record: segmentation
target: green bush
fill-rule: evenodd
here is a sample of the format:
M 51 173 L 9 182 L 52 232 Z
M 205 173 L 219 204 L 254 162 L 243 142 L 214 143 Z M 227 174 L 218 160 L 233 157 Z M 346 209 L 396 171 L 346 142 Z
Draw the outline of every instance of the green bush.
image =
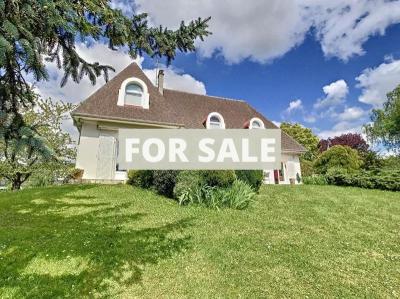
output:
M 178 200 L 180 199 L 183 194 L 187 193 L 188 190 L 194 190 L 204 185 L 205 184 L 202 176 L 200 171 L 196 171 L 186 170 L 185 171 L 181 171 L 178 175 L 176 179 L 176 183 L 174 189 L 174 198 Z
M 328 183 L 324 175 L 320 175 L 314 174 L 315 175 L 307 176 L 302 178 L 303 182 L 303 184 L 308 185 L 327 185 Z
M 237 179 L 246 183 L 252 187 L 256 192 L 258 192 L 263 182 L 264 178 L 264 174 L 263 170 L 236 170 L 235 173 L 237 177 Z
M 301 169 L 301 170 L 303 177 L 310 176 L 311 176 L 316 173 L 314 172 L 313 162 L 308 160 L 302 159 L 300 159 Z
M 234 170 L 208 170 L 204 171 L 201 171 L 202 181 L 203 179 L 204 185 L 206 185 L 212 187 L 222 187 L 222 188 L 230 186 L 234 183 L 236 179 L 236 175 Z
M 127 184 L 129 184 L 138 187 L 148 189 L 152 187 L 153 185 L 154 175 L 152 170 L 129 170 L 128 173 L 128 179 Z
M 400 191 L 400 171 L 363 171 L 356 174 L 349 174 L 337 172 L 331 172 L 326 175 L 327 182 L 332 185 L 345 186 L 351 186 L 363 188 L 373 189 L 377 189 L 393 191 Z
M 179 171 L 173 170 L 156 170 L 153 174 L 153 186 L 156 192 L 160 194 L 168 197 L 173 198 L 173 193 Z
M 358 171 L 362 165 L 362 160 L 359 155 L 357 151 L 347 146 L 338 145 L 333 147 L 319 155 L 314 163 L 314 167 L 318 174 L 327 174 L 328 169 L 337 167 L 338 168 L 346 169 L 348 173 L 353 173 Z

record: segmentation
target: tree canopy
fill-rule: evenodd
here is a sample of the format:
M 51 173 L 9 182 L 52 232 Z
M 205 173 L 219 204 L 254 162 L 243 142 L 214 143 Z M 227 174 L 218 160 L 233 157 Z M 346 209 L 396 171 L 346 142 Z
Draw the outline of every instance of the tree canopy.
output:
M 209 36 L 208 25 L 209 18 L 203 19 L 199 18 L 186 24 L 182 22 L 177 30 L 171 30 L 162 26 L 153 27 L 148 24 L 146 13 L 129 16 L 124 15 L 121 10 L 112 8 L 109 0 L 0 0 L 0 141 L 7 145 L 9 142 L 16 143 L 27 140 L 36 147 L 35 152 L 40 152 L 45 156 L 52 153 L 51 149 L 45 149 L 47 143 L 43 140 L 34 127 L 28 124 L 22 112 L 34 108 L 38 98 L 28 80 L 33 78 L 36 82 L 48 79 L 46 63 L 55 63 L 64 73 L 60 86 L 64 86 L 69 78 L 78 83 L 86 76 L 94 85 L 97 77 L 103 75 L 107 81 L 109 72 L 114 70 L 112 66 L 89 62 L 80 56 L 75 47 L 76 41 L 87 42 L 99 41 L 106 42 L 111 49 L 125 48 L 132 58 L 146 54 L 152 57 L 165 58 L 168 64 L 175 58 L 177 51 L 186 52 L 195 51 L 195 40 Z
M 177 51 L 187 52 L 196 50 L 194 43 L 197 38 L 202 39 L 210 34 L 207 30 L 209 18 L 195 20 L 186 25 L 183 21 L 177 30 L 172 30 L 162 27 L 152 27 L 148 25 L 146 14 L 135 14 L 130 17 L 125 16 L 120 10 L 111 8 L 110 1 L 106 0 L 0 0 L 0 122 L 2 126 L 1 133 L 6 139 L 18 135 L 19 127 L 24 123 L 20 113 L 21 108 L 34 103 L 36 97 L 30 85 L 27 81 L 27 77 L 31 76 L 37 81 L 46 80 L 48 76 L 45 61 L 53 62 L 65 72 L 60 85 L 64 86 L 68 79 L 78 82 L 84 77 L 88 77 L 94 85 L 98 76 L 104 75 L 107 81 L 109 71 L 114 69 L 110 66 L 86 62 L 77 52 L 75 46 L 76 40 L 85 41 L 106 41 L 111 49 L 126 47 L 132 58 L 145 53 L 153 57 L 164 57 L 169 62 L 175 58 Z
M 369 139 L 373 142 L 382 144 L 389 149 L 394 151 L 400 154 L 400 84 L 398 87 L 387 95 L 387 102 L 385 102 L 382 109 L 375 109 L 372 111 L 371 118 L 372 123 L 365 126 L 366 132 Z
M 325 174 L 327 173 L 327 171 L 333 168 L 337 168 L 342 169 L 350 173 L 358 170 L 362 167 L 363 162 L 357 151 L 347 146 L 338 145 L 328 149 L 328 150 L 319 155 L 315 162 L 314 161 L 314 166 L 318 173 Z
M 310 160 L 314 159 L 317 153 L 318 148 L 319 138 L 313 133 L 311 129 L 304 127 L 298 123 L 294 124 L 283 122 L 280 127 L 282 130 L 292 137 L 299 143 L 305 147 L 309 151 L 303 155 L 306 159 Z
M 319 142 L 318 147 L 320 152 L 324 152 L 325 151 L 330 147 L 338 145 L 348 146 L 359 151 L 360 152 L 364 152 L 368 151 L 369 147 L 367 143 L 361 135 L 362 134 L 353 133 L 350 133 L 346 134 L 342 134 L 342 135 L 327 139 L 323 139 Z
M 50 99 L 45 100 L 37 99 L 37 108 L 26 108 L 22 113 L 26 125 L 33 129 L 26 133 L 21 133 L 22 138 L 4 139 L 0 139 L 0 178 L 4 177 L 11 182 L 13 190 L 17 189 L 34 174 L 52 173 L 52 176 L 58 178 L 65 177 L 70 169 L 75 156 L 75 148 L 73 143 L 69 134 L 63 131 L 61 127 L 64 120 L 68 119 L 68 114 L 74 107 L 74 105 L 60 102 L 54 102 Z M 34 135 L 30 134 L 34 131 Z

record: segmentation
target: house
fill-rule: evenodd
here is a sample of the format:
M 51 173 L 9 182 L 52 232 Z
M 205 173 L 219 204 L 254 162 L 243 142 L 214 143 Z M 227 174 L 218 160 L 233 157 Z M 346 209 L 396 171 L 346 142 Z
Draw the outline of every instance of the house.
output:
M 89 97 L 75 110 L 71 114 L 80 134 L 77 157 L 76 167 L 84 170 L 83 179 L 87 181 L 98 182 L 116 182 L 126 180 L 127 176 L 126 170 L 119 169 L 117 159 L 118 129 L 123 128 L 167 128 L 216 129 L 260 129 L 264 128 L 273 129 L 279 128 L 244 101 L 189 93 L 164 88 L 164 74 L 161 70 L 158 75 L 158 86 L 154 86 L 136 63 L 132 63 Z M 288 135 L 282 132 L 281 144 L 282 154 L 281 169 L 264 170 L 265 176 L 265 183 L 274 184 L 289 184 L 290 180 L 299 183 L 298 179 L 301 175 L 299 155 L 306 150 Z

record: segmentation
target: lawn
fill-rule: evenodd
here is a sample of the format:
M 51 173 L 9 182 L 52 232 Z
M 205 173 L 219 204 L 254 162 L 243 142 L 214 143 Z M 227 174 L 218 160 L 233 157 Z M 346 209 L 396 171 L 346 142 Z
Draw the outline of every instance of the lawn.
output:
M 71 297 L 141 297 L 150 298 L 173 297 L 331 297 L 400 297 L 400 193 L 326 186 L 263 187 L 255 203 L 246 211 L 226 210 L 216 211 L 201 207 L 180 207 L 174 202 L 145 191 L 126 186 L 68 186 L 26 190 L 15 193 L 0 192 L 0 298 Z

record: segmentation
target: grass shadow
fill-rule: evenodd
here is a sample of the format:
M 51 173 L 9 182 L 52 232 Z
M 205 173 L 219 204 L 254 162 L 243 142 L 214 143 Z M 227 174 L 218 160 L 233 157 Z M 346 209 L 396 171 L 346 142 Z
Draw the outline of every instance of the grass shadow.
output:
M 52 189 L 34 190 L 22 202 L 14 203 L 16 194 L 7 200 L 12 203 L 6 205 L 7 199 L 0 204 L 0 298 L 2 289 L 12 291 L 15 297 L 71 297 L 92 296 L 105 297 L 115 295 L 115 291 L 133 284 L 141 283 L 143 272 L 146 266 L 174 256 L 190 247 L 190 236 L 185 234 L 185 228 L 191 226 L 193 219 L 181 219 L 168 223 L 152 223 L 146 226 L 148 214 L 135 211 L 131 202 L 107 202 L 95 201 L 96 195 L 82 196 L 73 193 L 83 188 L 69 187 L 56 192 Z M 63 211 L 74 211 L 90 209 L 90 213 L 69 213 L 67 218 Z M 126 212 L 122 215 L 118 214 L 121 210 Z M 44 200 L 38 205 L 38 200 Z M 20 213 L 23 209 L 27 213 Z

